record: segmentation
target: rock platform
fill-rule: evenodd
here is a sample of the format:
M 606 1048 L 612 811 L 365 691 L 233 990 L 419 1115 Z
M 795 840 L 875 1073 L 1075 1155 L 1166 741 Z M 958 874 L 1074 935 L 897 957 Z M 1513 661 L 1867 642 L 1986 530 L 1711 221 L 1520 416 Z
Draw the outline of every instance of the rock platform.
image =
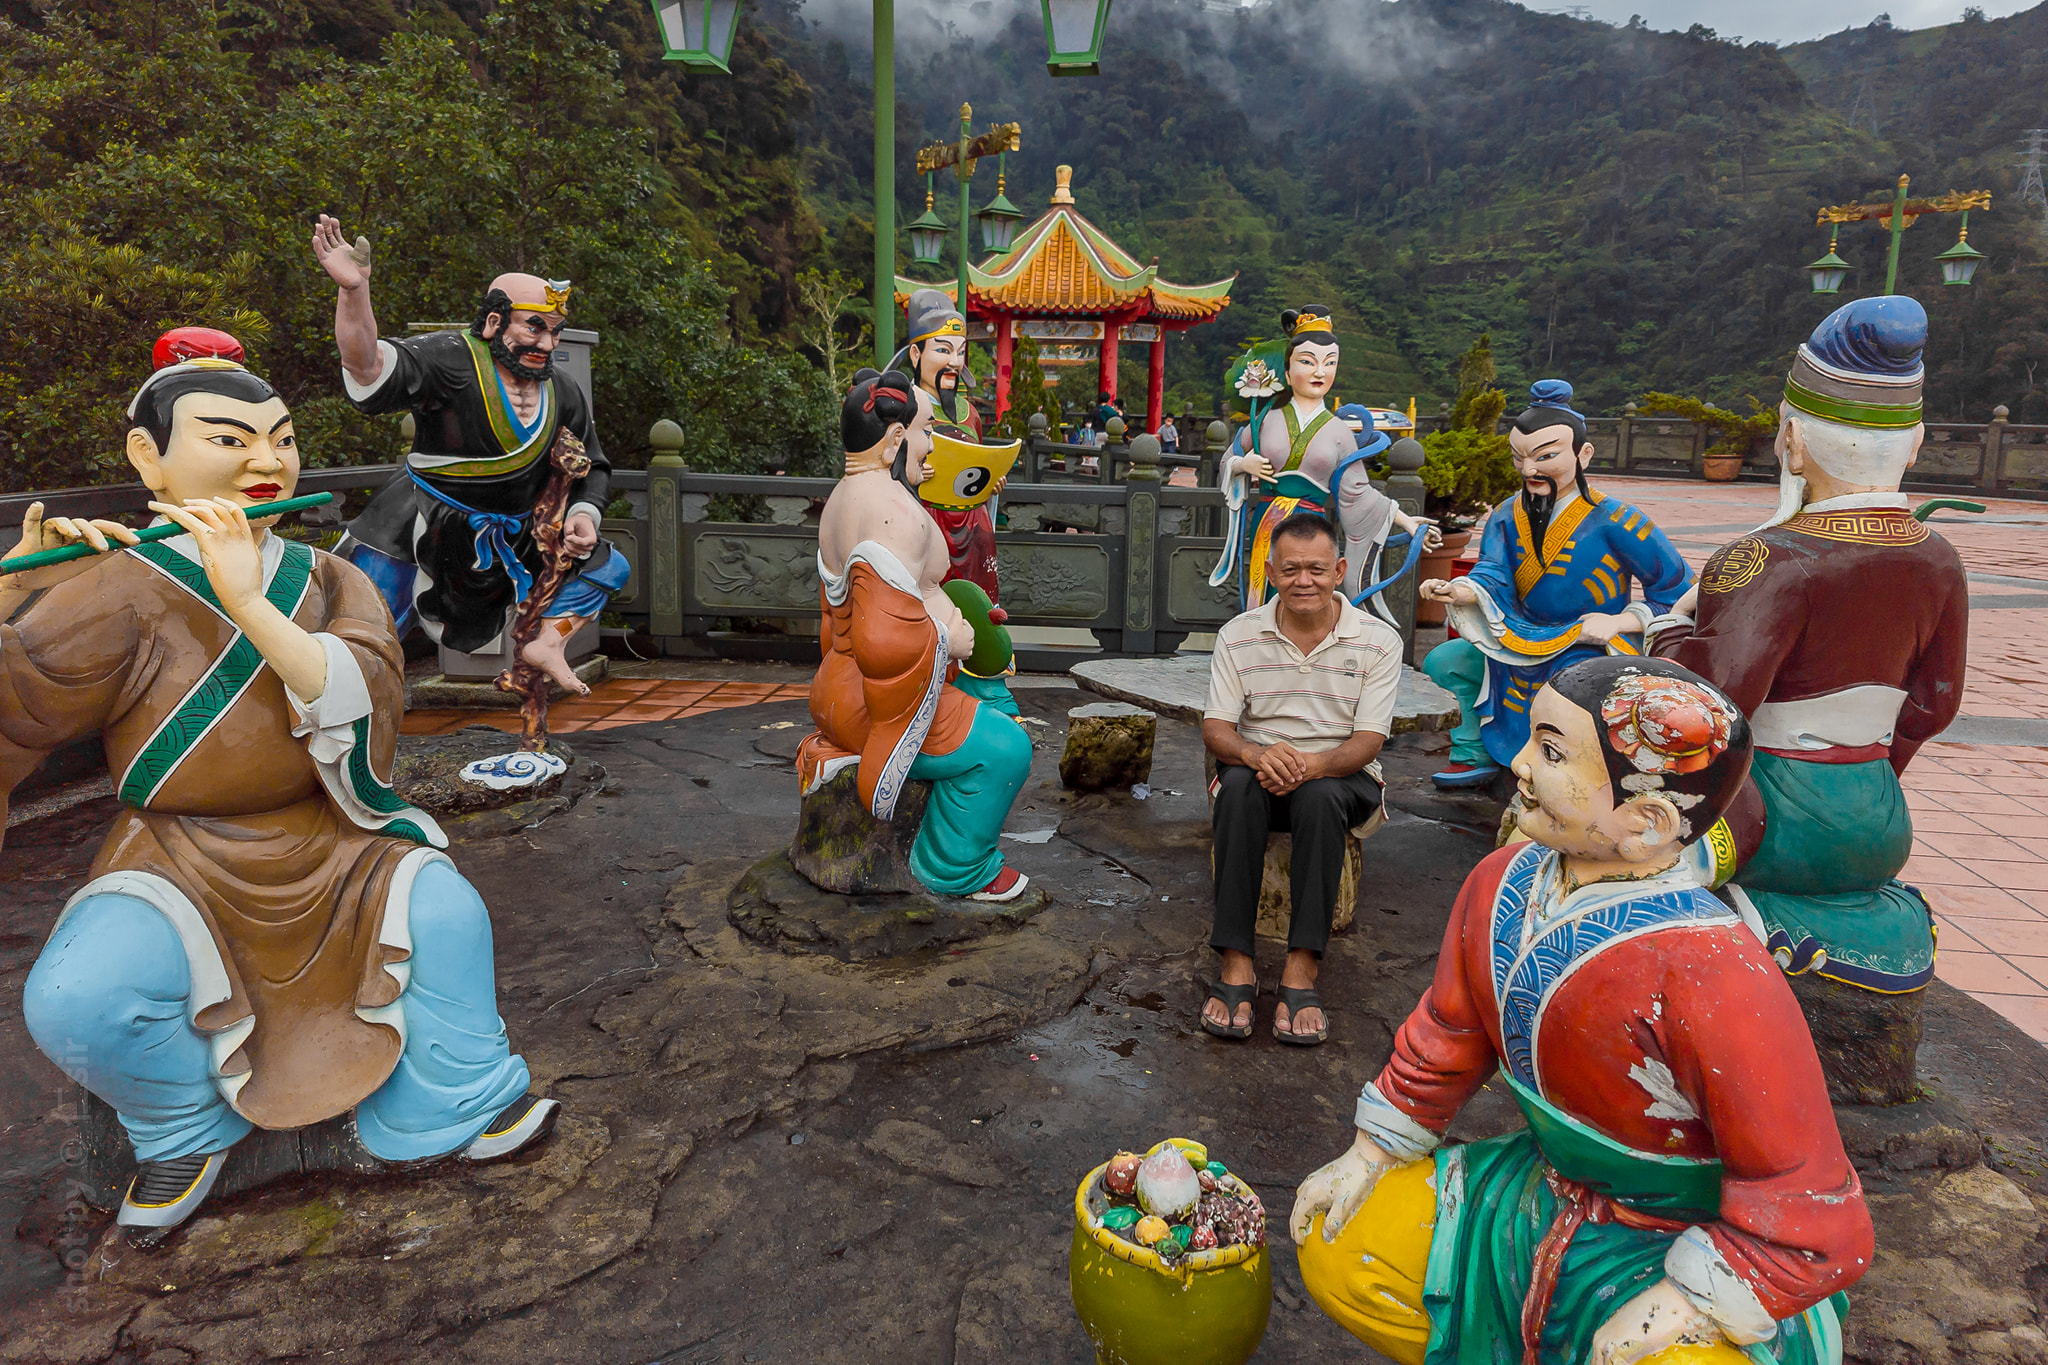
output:
M 1429 981 L 1450 905 L 1464 874 L 1492 845 L 1498 809 L 1440 799 L 1428 787 L 1444 738 L 1402 734 L 1387 750 L 1390 821 L 1371 841 L 1352 931 L 1332 941 L 1321 981 L 1333 1037 L 1308 1054 L 1259 1037 L 1226 1045 L 1196 1027 L 1209 917 L 1206 801 L 1193 728 L 1161 726 L 1149 799 L 1062 791 L 1054 767 L 1075 689 L 1016 690 L 1038 749 L 1004 852 L 1053 897 L 1029 922 L 970 941 L 859 961 L 760 944 L 731 923 L 727 898 L 748 870 L 787 845 L 798 811 L 794 772 L 778 741 L 810 725 L 801 700 L 575 735 L 576 756 L 604 773 L 588 795 L 532 826 L 456 830 L 453 856 L 493 908 L 502 1016 L 540 1086 L 568 1108 L 550 1143 L 510 1165 L 290 1178 L 215 1201 L 159 1254 L 95 1254 L 108 1220 L 72 1197 L 66 1160 L 81 1124 L 68 1083 L 33 1049 L 20 1019 L 20 987 L 57 909 L 84 877 L 115 805 L 103 798 L 15 827 L 0 858 L 0 1228 L 0 1361 L 25 1365 L 411 1365 L 647 1365 L 889 1360 L 934 1365 L 1093 1361 L 1067 1299 L 1065 1265 L 1075 1181 L 1112 1150 L 1195 1136 L 1256 1188 L 1279 1224 L 1298 1181 L 1348 1144 L 1353 1098 L 1389 1055 L 1392 1033 Z M 1845 1325 L 1850 1359 L 1892 1365 L 2041 1362 L 2048 1276 L 2048 1053 L 1984 1006 L 1938 982 L 1927 995 L 1921 1078 L 1964 1122 L 1980 1139 L 1969 1167 L 1954 1142 L 1875 1132 L 1851 1141 L 1878 1224 L 1879 1253 Z M 1285 1237 L 1272 1245 L 1276 1305 L 1259 1360 L 1284 1364 L 1372 1358 L 1307 1300 Z M 1521 1122 L 1499 1079 L 1459 1117 L 1453 1138 L 1481 1138 Z M 1275 977 L 1279 945 L 1265 945 L 1261 970 Z

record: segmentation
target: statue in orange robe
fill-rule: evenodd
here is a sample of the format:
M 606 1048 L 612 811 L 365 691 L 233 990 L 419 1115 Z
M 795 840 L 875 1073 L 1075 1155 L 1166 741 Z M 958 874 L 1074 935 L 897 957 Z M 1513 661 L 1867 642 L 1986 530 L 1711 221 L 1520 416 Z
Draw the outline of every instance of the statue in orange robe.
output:
M 1022 894 L 1028 880 L 1002 862 L 997 836 L 1030 767 L 1030 741 L 1007 715 L 950 684 L 974 646 L 974 630 L 941 587 L 949 562 L 945 537 L 915 497 L 916 484 L 927 476 L 933 401 L 901 373 L 862 371 L 841 413 L 847 472 L 827 503 L 820 523 L 821 663 L 811 688 L 811 710 L 819 731 L 799 751 L 799 772 L 806 792 L 854 762 L 861 801 L 876 818 L 889 819 L 908 779 L 930 782 L 930 797 L 908 862 L 917 879 L 934 892 L 1004 902 Z

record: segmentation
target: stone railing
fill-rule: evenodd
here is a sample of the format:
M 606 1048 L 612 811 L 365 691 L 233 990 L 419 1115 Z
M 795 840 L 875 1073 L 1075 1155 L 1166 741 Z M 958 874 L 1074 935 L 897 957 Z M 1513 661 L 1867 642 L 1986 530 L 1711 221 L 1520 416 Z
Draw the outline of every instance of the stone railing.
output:
M 999 501 L 997 548 L 1001 597 L 1013 626 L 1062 630 L 1065 634 L 1019 649 L 1023 667 L 1063 669 L 1080 656 L 1170 654 L 1190 636 L 1213 632 L 1239 609 L 1236 586 L 1214 588 L 1206 581 L 1222 548 L 1223 496 L 1214 486 L 1175 486 L 1168 478 L 1185 467 L 1213 485 L 1213 462 L 1231 433 L 1218 421 L 1203 431 L 1203 450 L 1167 458 L 1149 434 L 1099 447 L 1064 445 L 1035 434 Z M 653 455 L 646 470 L 616 470 L 604 533 L 631 564 L 631 576 L 607 608 L 639 647 L 680 655 L 816 659 L 819 606 L 816 523 L 835 479 L 701 474 L 687 468 L 681 429 L 664 420 L 649 432 Z M 328 543 L 398 465 L 305 470 L 298 491 L 334 491 L 337 503 L 298 515 L 283 533 Z M 149 497 L 139 483 L 0 497 L 0 550 L 13 543 L 26 504 L 40 498 L 54 515 L 114 516 L 139 512 Z M 1410 445 L 1387 488 L 1412 511 L 1420 509 L 1419 451 Z M 1413 578 L 1386 595 L 1413 632 Z M 1402 556 L 1391 550 L 1379 577 L 1398 569 Z
M 1925 443 L 1903 486 L 1909 491 L 1924 493 L 1972 493 L 1982 496 L 2025 499 L 2048 499 L 2048 425 L 2010 424 L 2008 408 L 1999 406 L 1988 424 L 1927 422 Z M 1630 402 L 1620 418 L 1591 418 L 1588 434 L 1596 449 L 1592 470 L 1643 477 L 1704 478 L 1707 450 L 1719 437 L 1710 425 L 1681 417 L 1642 413 Z M 1775 482 L 1779 474 L 1771 437 L 1753 441 L 1737 476 L 1743 481 Z M 1425 433 L 1443 429 L 1449 423 L 1446 413 L 1419 420 Z M 1510 430 L 1505 418 L 1498 430 Z

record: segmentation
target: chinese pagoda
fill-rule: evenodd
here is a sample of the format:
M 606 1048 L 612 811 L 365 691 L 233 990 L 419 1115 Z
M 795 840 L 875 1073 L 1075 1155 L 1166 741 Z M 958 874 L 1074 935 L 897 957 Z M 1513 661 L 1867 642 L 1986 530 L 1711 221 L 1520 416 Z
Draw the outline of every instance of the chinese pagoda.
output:
M 1144 343 L 1149 347 L 1146 429 L 1156 433 L 1162 419 L 1165 337 L 1214 319 L 1228 303 L 1236 276 L 1199 286 L 1176 285 L 1158 278 L 1157 265 L 1141 266 L 1077 211 L 1071 188 L 1072 168 L 1060 165 L 1049 211 L 1019 233 L 1010 249 L 967 271 L 969 339 L 993 343 L 996 355 L 996 414 L 999 419 L 1008 407 L 1015 338 L 1021 334 L 1041 343 L 1040 364 L 1054 368 L 1096 360 L 1100 392 L 1116 397 L 1119 342 Z M 929 283 L 898 275 L 895 294 L 900 308 L 915 289 L 937 289 L 952 298 L 958 282 Z

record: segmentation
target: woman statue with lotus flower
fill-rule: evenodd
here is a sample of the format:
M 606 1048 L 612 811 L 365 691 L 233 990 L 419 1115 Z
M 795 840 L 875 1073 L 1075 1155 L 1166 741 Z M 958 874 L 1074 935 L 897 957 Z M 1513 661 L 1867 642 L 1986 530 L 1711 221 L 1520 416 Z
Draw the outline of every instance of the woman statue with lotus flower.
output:
M 1424 536 L 1428 545 L 1441 540 L 1432 523 L 1409 515 L 1371 483 L 1366 461 L 1388 448 L 1389 437 L 1374 430 L 1368 413 L 1363 430 L 1355 435 L 1330 407 L 1329 396 L 1338 368 L 1339 348 L 1328 307 L 1308 305 L 1281 313 L 1284 342 L 1254 345 L 1233 367 L 1231 381 L 1238 395 L 1251 401 L 1250 418 L 1219 464 L 1219 482 L 1230 510 L 1226 546 L 1209 580 L 1214 587 L 1238 581 L 1244 611 L 1258 607 L 1272 591 L 1265 578 L 1273 528 L 1297 511 L 1320 511 L 1337 528 L 1346 568 L 1344 593 L 1355 601 L 1374 579 L 1380 552 L 1393 528 Z M 1376 597 L 1373 609 L 1386 616 Z

